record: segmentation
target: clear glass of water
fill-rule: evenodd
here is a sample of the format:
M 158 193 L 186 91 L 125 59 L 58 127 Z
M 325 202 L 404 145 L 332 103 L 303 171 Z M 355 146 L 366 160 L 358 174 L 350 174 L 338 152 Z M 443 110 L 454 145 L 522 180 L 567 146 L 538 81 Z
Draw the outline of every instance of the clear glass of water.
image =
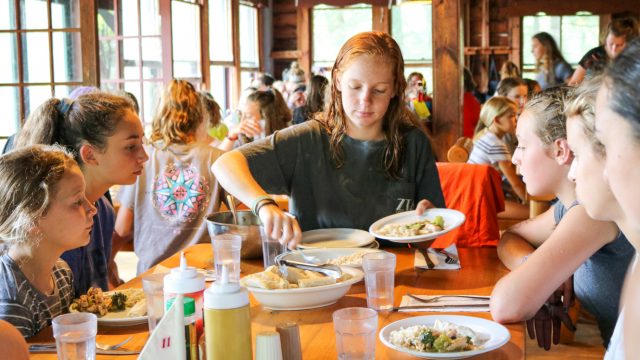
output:
M 160 321 L 164 313 L 164 295 L 163 290 L 165 273 L 157 273 L 148 275 L 142 277 L 142 285 L 146 300 L 148 320 L 149 333 L 152 333 L 156 326 Z
M 231 234 L 220 234 L 212 237 L 214 257 L 214 263 L 216 275 L 216 282 L 222 279 L 222 268 L 227 267 L 230 282 L 239 282 L 240 276 L 240 264 L 242 241 L 242 236 Z
M 393 309 L 394 297 L 394 282 L 396 263 L 396 256 L 388 252 L 381 251 L 365 254 L 362 259 L 363 269 L 365 273 L 365 285 L 367 296 L 367 306 L 372 309 L 379 311 L 387 311 Z
M 264 229 L 261 228 L 261 238 L 262 243 L 263 255 L 264 267 L 265 269 L 272 265 L 275 265 L 275 258 L 286 251 L 286 246 L 281 244 L 277 239 L 274 239 L 264 233 Z
M 57 355 L 59 360 L 94 360 L 96 355 L 97 318 L 95 314 L 87 313 L 69 313 L 54 318 L 52 322 L 53 335 L 56 340 Z
M 338 357 L 341 360 L 367 360 L 375 358 L 376 336 L 378 325 L 378 315 L 376 311 L 366 308 L 353 307 L 338 310 L 333 313 L 333 319 Z

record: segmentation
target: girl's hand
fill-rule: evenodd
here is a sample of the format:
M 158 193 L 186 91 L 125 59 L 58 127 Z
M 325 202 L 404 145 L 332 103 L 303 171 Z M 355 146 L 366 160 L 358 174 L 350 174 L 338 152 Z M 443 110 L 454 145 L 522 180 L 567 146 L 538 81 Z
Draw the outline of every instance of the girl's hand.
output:
M 244 119 L 236 126 L 229 131 L 228 137 L 233 138 L 237 137 L 239 134 L 243 134 L 248 137 L 251 138 L 255 137 L 261 134 L 262 130 L 259 122 L 255 120 L 251 119 Z
M 274 239 L 278 239 L 281 244 L 285 245 L 293 251 L 301 241 L 301 229 L 295 217 L 284 212 L 276 205 L 268 204 L 259 209 L 259 216 L 264 228 L 266 234 Z
M 416 209 L 417 215 L 419 216 L 423 215 L 426 210 L 431 208 L 435 208 L 435 207 L 429 200 L 423 199 L 417 204 Z

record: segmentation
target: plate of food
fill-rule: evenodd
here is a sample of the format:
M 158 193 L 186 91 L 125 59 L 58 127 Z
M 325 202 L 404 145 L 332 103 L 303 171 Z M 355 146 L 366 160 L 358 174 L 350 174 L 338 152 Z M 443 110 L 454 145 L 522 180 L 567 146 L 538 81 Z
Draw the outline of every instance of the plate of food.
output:
M 86 294 L 74 299 L 69 308 L 69 312 L 88 312 L 96 314 L 98 318 L 98 324 L 112 326 L 126 326 L 147 323 L 147 312 L 146 301 L 143 290 L 134 288 L 117 290 L 104 292 L 99 288 L 91 287 Z
M 303 232 L 301 243 L 298 247 L 302 249 L 313 248 L 353 248 L 370 246 L 375 240 L 374 236 L 364 230 L 345 228 L 330 228 L 328 229 L 317 229 Z
M 426 209 L 422 216 L 418 216 L 415 210 L 394 214 L 383 218 L 375 222 L 370 226 L 369 231 L 372 235 L 378 238 L 400 243 L 409 243 L 420 242 L 434 239 L 460 226 L 465 220 L 465 215 L 457 210 L 438 208 Z
M 302 262 L 308 262 L 316 264 L 327 264 L 360 268 L 362 267 L 362 256 L 367 253 L 376 252 L 381 250 L 365 247 L 363 248 L 339 248 L 317 249 L 308 249 L 304 250 L 287 252 L 276 257 L 276 260 L 281 259 L 292 260 Z
M 510 339 L 510 332 L 502 325 L 490 320 L 475 317 L 454 315 L 433 315 L 407 318 L 391 323 L 380 330 L 379 337 L 383 344 L 390 348 L 419 358 L 436 359 L 460 359 L 470 357 L 497 349 L 507 343 Z
M 362 280 L 364 275 L 362 271 L 351 267 L 341 266 L 342 276 L 337 279 L 312 271 L 293 268 L 287 266 L 287 274 L 282 274 L 277 266 L 270 266 L 265 271 L 248 275 L 240 279 L 240 284 L 246 287 L 264 307 L 274 310 L 298 310 L 314 308 L 330 305 L 336 302 L 349 291 L 351 285 Z

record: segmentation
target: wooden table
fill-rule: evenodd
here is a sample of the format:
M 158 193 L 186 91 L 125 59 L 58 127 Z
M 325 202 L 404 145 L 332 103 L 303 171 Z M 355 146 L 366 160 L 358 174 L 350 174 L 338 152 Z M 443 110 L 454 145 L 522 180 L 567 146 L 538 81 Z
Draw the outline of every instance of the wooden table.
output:
M 490 295 L 493 287 L 497 280 L 508 272 L 498 259 L 495 248 L 478 248 L 458 249 L 463 268 L 459 270 L 416 270 L 413 266 L 413 250 L 404 249 L 388 249 L 397 255 L 397 264 L 395 282 L 395 306 L 399 305 L 402 295 L 409 293 L 420 294 L 467 294 Z M 361 282 L 352 286 L 348 294 L 333 305 L 316 309 L 300 311 L 274 311 L 265 309 L 251 296 L 252 334 L 254 340 L 258 331 L 273 330 L 278 323 L 293 321 L 300 325 L 301 343 L 305 359 L 336 359 L 335 340 L 332 320 L 332 314 L 335 310 L 346 307 L 366 307 L 365 283 Z M 115 344 L 131 335 L 135 337 L 123 348 L 130 349 L 141 349 L 148 337 L 147 324 L 126 328 L 100 327 L 97 342 Z M 525 355 L 525 332 L 523 323 L 506 325 L 511 334 L 510 342 L 496 350 L 473 358 L 475 359 L 523 359 Z M 212 253 L 210 244 L 200 244 L 184 250 L 190 266 L 205 268 L 212 268 Z M 376 351 L 376 359 L 415 359 L 388 348 L 378 340 Z M 435 313 L 381 313 L 379 317 L 379 329 L 394 321 L 409 317 Z M 242 275 L 262 271 L 262 259 L 242 261 Z M 51 333 L 48 329 L 28 342 L 43 341 L 51 341 Z M 179 265 L 179 255 L 175 255 L 160 264 L 167 267 L 175 267 Z M 141 281 L 139 276 L 121 287 L 141 287 Z M 133 359 L 137 356 L 104 356 L 98 355 L 98 359 Z M 34 354 L 31 359 L 55 359 L 55 354 Z M 491 319 L 490 313 L 459 313 L 459 314 Z

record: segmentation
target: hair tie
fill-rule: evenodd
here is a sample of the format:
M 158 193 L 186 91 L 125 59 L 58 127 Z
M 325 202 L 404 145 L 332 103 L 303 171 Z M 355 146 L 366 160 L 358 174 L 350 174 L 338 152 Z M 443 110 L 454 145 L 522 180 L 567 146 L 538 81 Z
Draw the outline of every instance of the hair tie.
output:
M 61 116 L 64 117 L 68 113 L 74 102 L 74 100 L 66 98 L 60 100 L 56 107 Z

